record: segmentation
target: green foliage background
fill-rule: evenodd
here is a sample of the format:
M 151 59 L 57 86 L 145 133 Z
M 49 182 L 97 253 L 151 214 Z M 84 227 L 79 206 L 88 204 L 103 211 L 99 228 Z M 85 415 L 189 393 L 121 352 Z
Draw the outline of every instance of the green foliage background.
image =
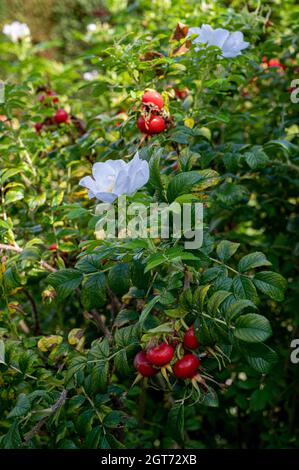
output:
M 0 442 L 1 448 L 298 448 L 298 365 L 290 363 L 290 342 L 299 336 L 298 217 L 298 105 L 290 102 L 290 82 L 298 76 L 298 8 L 295 1 L 258 2 L 147 1 L 14 1 L 1 2 L 1 25 L 16 19 L 27 22 L 32 30 L 33 43 L 12 44 L 2 35 L 0 39 L 1 79 L 6 81 L 6 99 L 0 111 L 9 120 L 0 122 L 1 251 L 0 292 Z M 148 204 L 153 201 L 205 202 L 205 231 L 203 248 L 189 252 L 173 241 L 129 241 L 105 242 L 95 239 L 95 204 L 78 185 L 80 177 L 89 174 L 92 162 L 131 157 L 138 148 L 151 167 L 150 183 L 131 199 Z M 175 332 L 181 340 L 185 324 L 195 323 L 204 373 L 213 379 L 207 390 L 194 391 L 190 383 L 175 382 L 170 374 L 170 389 L 162 377 L 132 385 L 136 375 L 132 364 L 135 353 L 152 337 L 167 338 Z M 190 51 L 178 57 L 171 52 L 180 44 L 170 39 L 178 21 L 195 27 L 205 23 L 242 31 L 252 47 L 235 59 L 219 60 L 216 50 Z M 141 95 L 147 86 L 162 91 L 175 126 L 145 142 L 135 127 Z M 53 115 L 53 105 L 44 106 L 37 101 L 38 89 L 46 86 L 54 90 L 71 117 L 69 124 L 49 127 L 37 134 L 33 125 Z M 261 67 L 262 57 L 279 58 L 285 69 Z M 84 71 L 98 70 L 98 78 L 90 82 L 83 79 Z M 185 100 L 175 99 L 174 88 L 190 90 Z M 86 35 L 86 24 L 96 22 L 99 28 L 94 35 Z M 163 56 L 144 61 L 144 56 L 154 50 Z M 48 250 L 51 244 L 57 244 L 57 251 Z

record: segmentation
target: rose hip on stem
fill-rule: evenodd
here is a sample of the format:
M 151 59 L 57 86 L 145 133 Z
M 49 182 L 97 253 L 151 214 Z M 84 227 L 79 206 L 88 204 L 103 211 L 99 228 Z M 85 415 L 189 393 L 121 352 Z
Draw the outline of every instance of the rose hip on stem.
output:
M 160 116 L 153 116 L 147 121 L 145 120 L 143 116 L 140 116 L 137 121 L 137 125 L 140 131 L 146 134 L 150 135 L 157 134 L 165 130 L 166 125 L 164 119 Z
M 68 119 L 68 114 L 63 108 L 59 108 L 56 112 L 54 116 L 54 119 L 55 123 L 62 123 L 67 121 Z
M 197 370 L 200 365 L 200 361 L 198 357 L 193 354 L 186 354 L 174 364 L 173 369 L 174 373 L 176 377 L 184 379 L 188 378 L 192 378 L 195 374 Z
M 146 356 L 146 352 L 145 351 L 141 351 L 136 354 L 136 355 L 134 359 L 134 366 L 137 371 L 143 376 L 146 377 L 154 375 L 158 372 L 158 370 L 154 368 L 150 362 L 148 360 Z
M 192 324 L 188 329 L 185 334 L 184 337 L 184 346 L 190 349 L 195 349 L 199 347 L 199 342 L 195 335 L 194 330 L 194 324 Z
M 151 363 L 158 366 L 163 366 L 169 363 L 173 357 L 174 353 L 174 348 L 170 345 L 166 343 L 162 343 L 159 345 L 151 348 L 147 351 L 146 356 L 147 360 Z
M 149 90 L 145 92 L 142 97 L 142 103 L 145 105 L 147 105 L 158 108 L 159 109 L 163 108 L 164 104 L 164 102 L 163 98 L 161 94 L 154 90 Z

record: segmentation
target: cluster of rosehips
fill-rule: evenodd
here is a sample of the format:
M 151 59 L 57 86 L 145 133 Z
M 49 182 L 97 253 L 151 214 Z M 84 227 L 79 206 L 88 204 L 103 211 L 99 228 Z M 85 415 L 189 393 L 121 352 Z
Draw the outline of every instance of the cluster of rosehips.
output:
M 69 117 L 68 113 L 63 108 L 57 107 L 53 116 L 47 118 L 42 122 L 36 122 L 35 127 L 36 132 L 40 132 L 44 126 L 48 126 L 56 124 L 65 123 L 68 121 Z M 42 94 L 39 95 L 38 100 L 41 103 L 45 106 L 58 106 L 59 99 L 55 92 L 49 89 L 44 89 Z
M 147 135 L 151 135 L 156 134 L 163 132 L 168 125 L 170 121 L 168 112 L 164 108 L 164 100 L 161 94 L 154 90 L 146 90 L 142 97 L 141 113 L 137 121 L 137 126 L 139 130 L 143 133 Z
M 262 63 L 261 65 L 265 68 L 277 67 L 281 69 L 283 69 L 286 67 L 278 60 L 280 59 L 276 59 L 272 58 L 268 59 L 266 58 L 268 57 L 264 56 L 262 58 Z
M 185 355 L 181 358 L 176 360 L 171 366 L 170 363 L 173 359 L 175 355 L 176 342 L 171 344 L 164 342 L 152 347 L 151 346 L 137 353 L 134 359 L 134 366 L 135 368 L 141 376 L 146 377 L 152 376 L 158 373 L 161 367 L 166 367 L 170 372 L 171 370 L 178 379 L 193 379 L 197 374 L 198 369 L 201 363 L 200 359 L 194 354 L 188 351 L 196 349 L 199 347 L 199 342 L 196 337 L 194 331 L 194 325 L 191 325 L 185 333 L 183 339 L 183 343 L 185 351 Z

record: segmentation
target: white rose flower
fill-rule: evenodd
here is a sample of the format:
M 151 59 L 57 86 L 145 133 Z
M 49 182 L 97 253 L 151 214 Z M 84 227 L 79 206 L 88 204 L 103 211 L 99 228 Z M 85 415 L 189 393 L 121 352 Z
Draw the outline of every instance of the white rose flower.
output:
M 218 28 L 214 30 L 210 25 L 204 24 L 200 27 L 189 28 L 188 35 L 197 34 L 198 36 L 192 40 L 194 44 L 206 44 L 209 46 L 217 46 L 221 49 L 222 53 L 222 57 L 228 58 L 232 58 L 237 56 L 241 54 L 241 51 L 249 46 L 249 43 L 243 40 L 243 33 L 239 31 L 234 32 L 230 32 L 226 29 Z
M 10 24 L 5 24 L 2 31 L 6 35 L 14 42 L 16 42 L 20 39 L 22 39 L 26 37 L 30 37 L 30 32 L 29 28 L 27 24 L 18 22 L 19 21 L 15 21 Z
M 129 163 L 125 163 L 123 160 L 109 160 L 105 162 L 98 162 L 93 165 L 92 170 L 92 174 L 93 178 L 89 176 L 82 178 L 78 184 L 88 189 L 88 194 L 89 198 L 95 198 L 104 202 L 112 203 L 119 196 L 124 194 L 129 196 L 135 193 L 140 188 L 146 184 L 149 178 L 149 166 L 147 161 L 140 159 L 138 151 Z
M 84 80 L 89 81 L 91 81 L 97 78 L 98 78 L 99 74 L 97 70 L 93 70 L 89 72 L 85 72 L 83 75 Z

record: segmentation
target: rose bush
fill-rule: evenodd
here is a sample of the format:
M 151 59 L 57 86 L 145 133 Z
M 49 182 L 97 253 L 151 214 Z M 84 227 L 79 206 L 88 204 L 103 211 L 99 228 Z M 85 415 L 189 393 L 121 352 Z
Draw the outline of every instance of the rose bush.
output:
M 110 2 L 103 20 L 89 17 L 72 36 L 73 47 L 53 51 L 55 44 L 30 41 L 29 29 L 4 26 L 0 46 L 3 58 L 4 102 L 0 106 L 1 157 L 0 176 L 1 201 L 0 330 L 0 444 L 2 448 L 40 448 L 297 447 L 298 443 L 296 366 L 289 361 L 289 344 L 298 334 L 298 166 L 298 106 L 290 100 L 289 84 L 298 72 L 295 3 L 287 11 L 274 4 L 271 27 L 267 8 L 237 10 L 227 9 L 224 1 L 202 6 L 197 2 L 158 2 L 145 0 L 130 6 L 130 13 Z M 128 233 L 117 239 L 106 239 L 95 229 L 103 216 L 96 211 L 98 201 L 109 202 L 116 211 L 120 194 L 136 205 L 203 203 L 203 245 L 190 250 L 170 232 L 169 238 L 131 238 Z M 159 126 L 151 129 L 153 119 Z

